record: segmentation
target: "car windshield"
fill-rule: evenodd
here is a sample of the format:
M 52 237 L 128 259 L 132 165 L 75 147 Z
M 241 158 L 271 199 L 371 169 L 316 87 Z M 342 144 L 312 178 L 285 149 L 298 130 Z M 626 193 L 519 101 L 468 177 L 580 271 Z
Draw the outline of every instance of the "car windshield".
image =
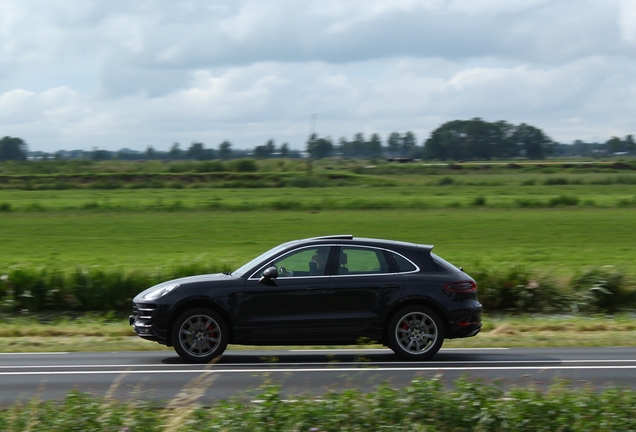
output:
M 238 277 L 242 277 L 245 273 L 258 264 L 267 260 L 285 248 L 289 245 L 289 243 L 285 243 L 267 251 L 248 262 L 231 273 L 232 276 Z

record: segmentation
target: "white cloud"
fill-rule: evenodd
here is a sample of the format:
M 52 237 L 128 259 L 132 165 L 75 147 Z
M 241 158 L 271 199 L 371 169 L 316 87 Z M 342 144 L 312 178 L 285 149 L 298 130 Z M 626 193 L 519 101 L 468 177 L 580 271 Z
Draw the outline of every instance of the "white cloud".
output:
M 420 141 L 443 121 L 472 117 L 535 124 L 557 139 L 606 139 L 608 134 L 634 133 L 636 82 L 635 77 L 636 9 L 632 0 L 397 0 L 307 0 L 213 0 L 77 1 L 4 0 L 0 6 L 0 135 L 16 135 L 28 141 L 33 149 L 54 150 L 61 148 L 143 148 L 150 144 L 163 149 L 175 141 L 201 140 L 213 145 L 227 138 L 240 147 L 253 147 L 272 137 L 301 148 L 308 133 L 311 113 L 318 113 L 318 132 L 335 138 L 360 132 L 388 134 L 393 131 L 416 130 Z
M 619 16 L 620 28 L 622 36 L 626 41 L 636 44 L 636 3 L 632 0 L 621 0 L 619 10 Z

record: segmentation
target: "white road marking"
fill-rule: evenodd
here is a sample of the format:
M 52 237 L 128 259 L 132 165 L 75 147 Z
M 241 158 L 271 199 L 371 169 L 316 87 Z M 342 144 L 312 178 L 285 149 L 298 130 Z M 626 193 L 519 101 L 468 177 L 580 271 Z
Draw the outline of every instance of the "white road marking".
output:
M 69 352 L 40 352 L 28 353 L 16 352 L 14 353 L 0 353 L 0 356 L 24 355 L 66 355 L 71 353 Z
M 513 371 L 534 371 L 539 370 L 544 372 L 551 370 L 605 370 L 612 369 L 631 370 L 636 369 L 636 365 L 624 366 L 612 365 L 604 366 L 516 366 L 503 368 L 499 367 L 456 367 L 452 368 L 442 367 L 408 368 L 379 368 L 375 367 L 357 368 L 287 368 L 275 369 L 271 368 L 263 369 L 208 369 L 186 370 L 114 370 L 78 371 L 43 371 L 21 372 L 0 372 L 0 376 L 53 375 L 88 375 L 111 374 L 125 374 L 129 375 L 142 374 L 214 374 L 279 373 L 307 373 L 360 372 L 416 372 L 431 371 L 440 372 L 463 371 L 484 371 L 495 370 L 500 372 L 504 370 Z
M 379 349 L 381 348 L 373 349 L 364 349 L 350 348 L 348 349 L 301 349 L 287 350 L 290 352 L 359 352 L 383 352 L 392 353 L 393 351 L 387 348 Z M 479 350 L 483 351 L 488 350 L 508 350 L 511 348 L 442 348 L 439 352 L 450 351 L 472 351 Z
M 636 359 L 603 359 L 557 360 L 518 360 L 486 361 L 454 361 L 436 362 L 432 361 L 424 363 L 430 368 L 441 368 L 456 365 L 499 364 L 525 364 L 529 363 L 540 364 L 602 363 L 636 363 Z M 184 368 L 201 367 L 201 364 L 176 364 L 168 365 L 161 363 L 155 364 L 91 364 L 69 365 L 50 365 L 46 366 L 38 365 L 0 365 L 0 370 L 5 369 L 59 369 L 82 368 L 137 368 L 142 367 L 146 368 L 150 367 L 155 368 L 161 367 L 166 368 Z M 371 366 L 394 365 L 411 365 L 411 368 L 405 367 L 405 369 L 415 369 L 422 363 L 406 362 L 342 362 L 336 363 L 314 362 L 293 363 L 293 364 L 305 366 L 318 366 L 322 365 L 326 367 L 333 364 L 346 365 L 360 365 Z M 241 366 L 246 367 L 250 366 L 263 367 L 264 363 L 216 363 L 214 367 L 234 367 Z M 282 365 L 287 363 L 270 363 L 272 371 L 278 365 Z

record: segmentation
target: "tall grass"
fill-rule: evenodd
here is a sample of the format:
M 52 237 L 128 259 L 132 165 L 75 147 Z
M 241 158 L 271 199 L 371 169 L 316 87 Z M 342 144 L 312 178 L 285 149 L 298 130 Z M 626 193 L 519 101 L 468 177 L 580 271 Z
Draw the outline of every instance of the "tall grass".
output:
M 27 269 L 23 268 L 13 269 L 0 277 L 0 310 L 7 312 L 26 310 L 33 312 L 50 311 L 97 311 L 128 310 L 133 297 L 144 289 L 167 280 L 199 274 L 225 272 L 231 270 L 224 264 L 209 264 L 195 261 L 189 264 L 183 264 L 165 268 L 157 268 L 150 272 L 98 268 L 77 268 L 69 273 L 57 269 L 44 267 Z M 530 312 L 565 313 L 581 311 L 592 312 L 614 312 L 636 307 L 636 284 L 623 273 L 611 267 L 595 268 L 577 275 L 568 283 L 559 282 L 546 275 L 538 275 L 519 266 L 490 269 L 482 268 L 472 272 L 479 286 L 480 300 L 487 312 L 502 312 L 521 313 Z
M 133 297 L 145 289 L 164 281 L 199 274 L 226 272 L 230 270 L 224 263 L 210 264 L 200 260 L 168 267 L 158 268 L 149 272 L 131 270 L 103 269 L 98 267 L 78 268 L 70 272 L 48 267 L 32 268 L 15 268 L 0 276 L 0 310 L 7 312 L 26 310 L 31 312 L 50 311 L 97 311 L 126 310 L 130 309 Z
M 575 275 L 569 282 L 560 281 L 548 274 L 540 274 L 518 265 L 513 265 L 500 268 L 482 268 L 472 273 L 479 285 L 479 298 L 486 311 L 493 311 L 517 313 L 536 312 L 548 313 L 591 312 L 613 312 L 636 308 L 636 282 L 628 277 L 622 272 L 611 266 L 590 269 Z

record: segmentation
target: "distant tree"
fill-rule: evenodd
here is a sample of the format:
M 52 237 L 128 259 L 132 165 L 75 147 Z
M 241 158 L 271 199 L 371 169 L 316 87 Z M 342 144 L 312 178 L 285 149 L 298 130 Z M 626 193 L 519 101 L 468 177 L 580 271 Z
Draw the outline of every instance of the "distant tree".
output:
M 387 142 L 387 150 L 390 155 L 394 156 L 399 155 L 402 144 L 402 138 L 398 132 L 392 132 L 389 136 Z
M 534 159 L 541 159 L 553 152 L 556 144 L 538 128 L 525 124 L 516 126 L 503 121 L 493 123 L 487 122 L 479 118 L 474 118 L 470 120 L 456 120 L 445 123 L 433 131 L 424 144 L 424 159 L 453 160 L 476 159 L 487 160 L 494 158 L 512 158 L 521 155 Z
M 25 141 L 24 142 L 21 138 L 5 136 L 0 141 L 0 161 L 6 161 L 10 160 L 17 161 L 25 161 L 27 158 L 28 147 Z
M 334 146 L 332 141 L 330 137 L 323 138 L 319 138 L 315 133 L 310 136 L 307 142 L 307 151 L 313 159 L 320 159 L 331 156 L 332 152 L 333 154 Z
M 200 142 L 192 142 L 186 153 L 187 156 L 192 159 L 198 160 L 202 160 L 203 158 L 205 147 L 204 149 L 204 144 Z
M 415 134 L 410 131 L 406 132 L 402 140 L 402 156 L 406 157 L 410 156 L 413 151 L 414 151 L 417 144 Z
M 265 147 L 269 155 L 273 154 L 274 153 L 276 149 L 274 140 L 273 139 L 269 139 L 265 145 Z
M 91 155 L 91 159 L 95 161 L 100 161 L 107 160 L 111 159 L 112 155 L 110 151 L 104 150 L 100 150 L 94 149 Z
M 353 150 L 352 146 L 347 139 L 345 136 L 339 138 L 337 146 L 335 146 L 335 149 L 344 157 L 349 157 L 353 154 Z
M 375 132 L 371 137 L 369 142 L 367 144 L 367 148 L 368 156 L 377 157 L 382 155 L 382 142 L 379 135 Z
M 605 143 L 608 153 L 613 153 L 617 152 L 622 151 L 622 142 L 619 137 L 614 136 Z
M 615 153 L 622 152 L 633 153 L 636 149 L 636 144 L 633 135 L 627 135 L 623 141 L 617 137 L 613 137 L 605 143 L 606 148 L 608 153 Z
M 228 141 L 226 140 L 219 144 L 219 146 L 218 155 L 220 159 L 224 160 L 228 160 L 231 157 L 232 153 L 232 144 Z
M 352 152 L 351 156 L 356 157 L 360 157 L 364 155 L 366 148 L 366 143 L 365 138 L 363 133 L 356 133 L 352 142 L 351 140 Z
M 523 123 L 517 127 L 511 139 L 523 150 L 525 151 L 525 154 L 528 159 L 543 159 L 551 153 L 551 146 L 553 142 L 543 131 L 533 126 Z
M 518 156 L 518 150 L 512 139 L 516 129 L 516 126 L 505 121 L 499 121 L 494 123 L 494 125 L 491 138 L 494 140 L 492 153 L 492 157 L 508 159 Z
M 181 157 L 182 151 L 180 147 L 180 143 L 176 142 L 174 142 L 168 154 L 169 154 L 171 159 L 178 159 Z
M 280 148 L 280 153 L 281 157 L 285 158 L 289 156 L 290 151 L 289 150 L 289 146 L 287 142 L 286 142 L 282 144 Z
M 635 153 L 636 151 L 636 143 L 634 139 L 634 136 L 630 134 L 631 135 L 627 135 L 624 141 L 624 150 L 630 153 Z
M 257 146 L 254 151 L 254 155 L 255 157 L 260 159 L 269 158 L 272 156 L 275 151 L 275 146 L 274 142 L 272 139 L 268 140 L 266 144 L 261 146 Z
M 148 146 L 145 152 L 146 158 L 149 159 L 153 159 L 156 157 L 156 153 L 155 149 L 151 146 Z

